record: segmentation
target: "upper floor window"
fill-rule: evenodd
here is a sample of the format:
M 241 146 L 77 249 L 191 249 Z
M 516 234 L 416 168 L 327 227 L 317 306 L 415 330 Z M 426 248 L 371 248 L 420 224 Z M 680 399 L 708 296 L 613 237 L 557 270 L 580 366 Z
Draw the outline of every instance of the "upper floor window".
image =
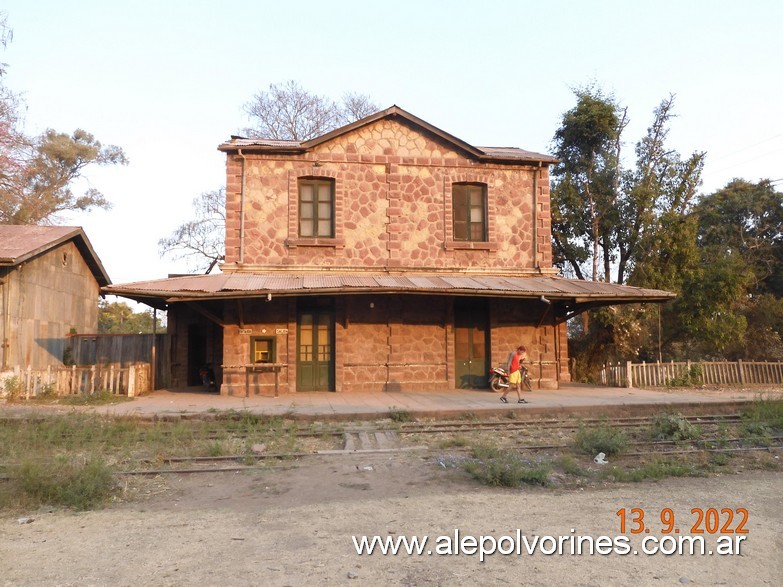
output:
M 453 237 L 455 241 L 487 241 L 487 190 L 485 184 L 462 184 L 452 184 L 453 220 Z
M 299 179 L 299 237 L 319 237 L 330 238 L 334 237 L 334 180 L 328 179 L 306 179 Z

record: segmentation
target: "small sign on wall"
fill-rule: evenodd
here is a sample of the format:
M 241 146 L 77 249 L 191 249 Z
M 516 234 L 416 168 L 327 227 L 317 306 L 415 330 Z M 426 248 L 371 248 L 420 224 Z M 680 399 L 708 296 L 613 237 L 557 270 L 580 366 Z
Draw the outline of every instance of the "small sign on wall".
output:
M 286 328 L 277 328 L 275 332 L 278 335 L 283 335 L 288 334 L 288 329 Z
M 239 334 L 242 335 L 252 335 L 253 332 L 252 329 L 239 329 Z

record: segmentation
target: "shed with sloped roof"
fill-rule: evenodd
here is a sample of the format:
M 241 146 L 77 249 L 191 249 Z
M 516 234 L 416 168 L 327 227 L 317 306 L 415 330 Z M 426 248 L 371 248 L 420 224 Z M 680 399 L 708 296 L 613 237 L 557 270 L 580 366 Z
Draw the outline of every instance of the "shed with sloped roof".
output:
M 0 371 L 6 371 L 17 367 L 38 369 L 53 365 L 61 365 L 67 352 L 69 333 L 97 332 L 97 316 L 100 288 L 111 283 L 107 273 L 83 230 L 79 227 L 0 225 L 0 355 Z

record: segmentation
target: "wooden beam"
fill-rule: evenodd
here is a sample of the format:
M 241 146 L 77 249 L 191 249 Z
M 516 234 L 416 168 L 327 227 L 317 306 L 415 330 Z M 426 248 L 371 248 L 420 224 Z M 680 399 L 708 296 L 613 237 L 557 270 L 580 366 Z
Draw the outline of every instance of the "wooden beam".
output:
M 240 297 L 235 301 L 237 301 L 238 318 L 239 324 L 239 328 L 242 329 L 244 328 L 244 312 L 243 301 Z
M 186 302 L 185 305 L 215 323 L 224 328 L 226 325 L 225 321 L 211 312 L 204 308 L 197 302 Z

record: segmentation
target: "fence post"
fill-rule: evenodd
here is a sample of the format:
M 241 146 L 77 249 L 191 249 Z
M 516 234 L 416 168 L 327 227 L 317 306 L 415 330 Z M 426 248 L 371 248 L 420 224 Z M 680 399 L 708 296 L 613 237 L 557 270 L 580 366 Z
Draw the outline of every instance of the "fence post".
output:
M 129 365 L 128 386 L 127 396 L 130 398 L 135 397 L 136 373 L 135 364 Z
M 26 377 L 27 379 L 25 387 L 26 389 L 26 400 L 30 400 L 30 390 L 32 383 L 32 375 L 31 366 L 28 365 L 28 366 L 26 370 Z
M 625 388 L 629 388 L 633 387 L 632 365 L 631 361 L 626 361 L 626 367 Z
M 741 359 L 737 361 L 738 366 L 739 382 L 742 386 L 743 384 L 744 386 L 745 380 L 743 369 L 743 362 Z

